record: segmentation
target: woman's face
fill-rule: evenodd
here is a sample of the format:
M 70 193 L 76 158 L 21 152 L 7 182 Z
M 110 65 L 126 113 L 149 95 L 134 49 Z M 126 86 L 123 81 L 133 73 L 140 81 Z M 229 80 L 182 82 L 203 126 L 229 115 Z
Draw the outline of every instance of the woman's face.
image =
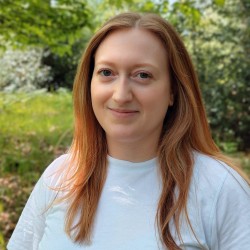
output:
M 173 99 L 171 92 L 166 50 L 160 40 L 154 34 L 142 29 L 135 28 L 131 29 L 123 29 L 113 32 L 107 36 L 97 49 L 95 56 L 95 64 L 91 84 L 91 94 L 93 110 L 98 121 L 106 133 L 108 143 L 116 142 L 128 143 L 145 143 L 159 139 L 164 119 L 169 105 L 172 105 Z

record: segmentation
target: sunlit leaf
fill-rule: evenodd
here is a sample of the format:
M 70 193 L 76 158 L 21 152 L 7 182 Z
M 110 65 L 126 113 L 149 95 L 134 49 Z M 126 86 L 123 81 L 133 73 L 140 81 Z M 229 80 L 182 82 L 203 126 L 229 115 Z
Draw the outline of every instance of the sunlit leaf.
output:
M 224 6 L 225 2 L 225 0 L 213 0 L 214 3 L 219 6 Z

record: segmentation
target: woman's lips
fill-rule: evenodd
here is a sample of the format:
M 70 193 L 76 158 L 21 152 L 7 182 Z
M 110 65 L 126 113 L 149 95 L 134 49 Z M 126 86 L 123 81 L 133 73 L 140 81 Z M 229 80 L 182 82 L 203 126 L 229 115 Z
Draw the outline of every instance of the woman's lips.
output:
M 139 111 L 130 109 L 120 109 L 112 108 L 108 108 L 114 116 L 122 118 L 132 117 L 138 113 L 139 113 Z

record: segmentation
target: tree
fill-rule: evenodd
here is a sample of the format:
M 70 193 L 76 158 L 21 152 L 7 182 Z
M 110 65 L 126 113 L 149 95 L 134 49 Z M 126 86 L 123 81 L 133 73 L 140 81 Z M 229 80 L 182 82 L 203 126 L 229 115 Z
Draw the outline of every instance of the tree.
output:
M 224 5 L 217 5 L 213 4 L 207 5 L 203 11 L 204 15 L 202 19 L 199 27 L 196 27 L 196 31 L 192 36 L 192 42 L 189 43 L 189 48 L 192 53 L 198 73 L 208 114 L 210 124 L 212 128 L 213 134 L 217 142 L 229 142 L 235 145 L 234 149 L 246 150 L 250 148 L 250 139 L 249 128 L 250 124 L 249 113 L 249 101 L 250 91 L 249 82 L 250 78 L 249 71 L 250 60 L 249 55 L 249 8 L 241 1 L 235 1 L 227 0 Z
M 92 24 L 90 16 L 90 12 L 85 1 L 77 0 L 46 0 L 42 1 L 36 0 L 0 0 L 0 40 L 4 41 L 2 45 L 4 49 L 11 47 L 12 48 L 32 49 L 32 47 L 40 47 L 44 50 L 42 62 L 52 69 L 52 81 L 48 82 L 48 89 L 54 89 L 58 86 L 71 87 L 73 83 L 73 79 L 77 63 L 86 41 L 89 37 Z
M 10 44 L 16 47 L 21 47 L 33 45 L 48 48 L 57 54 L 62 55 L 66 53 L 72 53 L 71 48 L 75 41 L 81 38 L 83 34 L 84 28 L 90 26 L 89 19 L 89 12 L 84 1 L 74 0 L 60 0 L 52 1 L 46 0 L 42 1 L 36 0 L 16 0 L 12 1 L 8 0 L 0 0 L 0 33 L 2 38 Z

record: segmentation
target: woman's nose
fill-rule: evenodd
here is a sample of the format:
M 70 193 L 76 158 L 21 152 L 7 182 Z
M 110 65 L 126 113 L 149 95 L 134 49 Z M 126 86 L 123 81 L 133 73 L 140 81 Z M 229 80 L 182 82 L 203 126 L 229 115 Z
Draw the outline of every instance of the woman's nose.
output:
M 133 99 L 133 95 L 130 82 L 128 78 L 126 77 L 122 77 L 118 78 L 114 86 L 113 96 L 112 97 L 114 101 L 120 104 L 126 103 L 131 101 Z

